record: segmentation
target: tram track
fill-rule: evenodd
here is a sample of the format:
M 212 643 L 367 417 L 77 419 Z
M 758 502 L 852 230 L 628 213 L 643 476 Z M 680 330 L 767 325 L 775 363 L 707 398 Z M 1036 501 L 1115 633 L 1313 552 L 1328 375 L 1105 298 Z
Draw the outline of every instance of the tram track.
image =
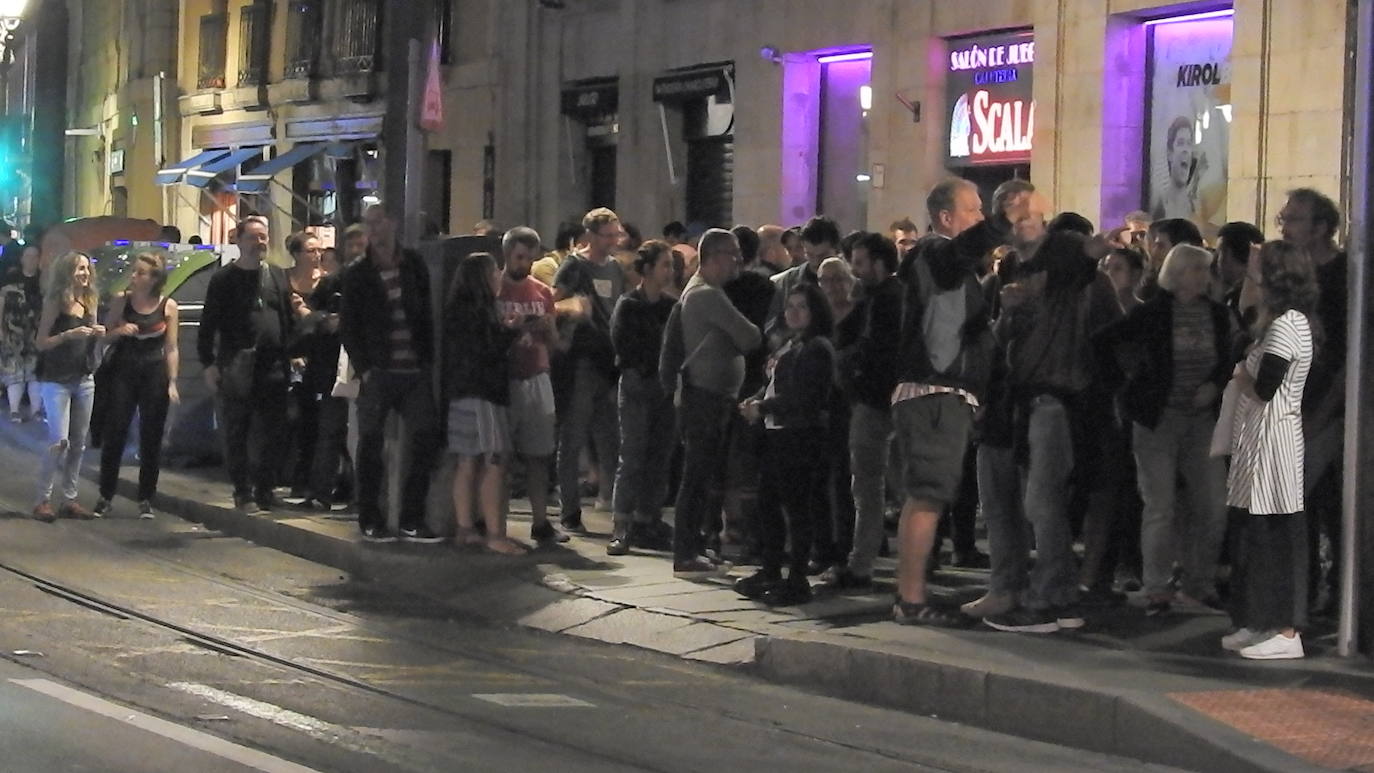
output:
M 639 755 L 612 752 L 595 742 L 580 744 L 544 730 L 544 723 L 504 719 L 484 704 L 467 708 L 459 701 L 443 703 L 416 697 L 328 668 L 302 662 L 112 599 L 65 581 L 30 570 L 11 559 L 0 557 L 0 571 L 46 594 L 113 619 L 144 625 L 171 634 L 191 645 L 226 656 L 245 659 L 295 678 L 307 677 L 326 684 L 383 699 L 522 740 L 527 739 L 615 765 L 650 771 L 676 770 Z M 588 695 L 596 705 L 632 712 L 662 714 L 665 709 L 726 720 L 763 736 L 774 733 L 801 742 L 823 744 L 854 754 L 871 755 L 932 773 L 958 773 L 972 768 L 947 766 L 913 757 L 788 728 L 775 721 L 746 715 L 723 706 L 706 706 L 671 698 L 665 690 L 653 691 L 652 700 L 611 683 L 505 658 L 489 649 L 459 648 L 400 632 L 390 627 L 201 570 L 106 539 L 85 534 L 81 537 L 139 558 L 172 572 L 338 624 L 346 624 L 364 632 L 500 670 L 552 682 Z M 704 666 L 689 666 L 706 678 L 714 669 Z M 685 667 L 672 662 L 665 666 L 680 673 Z M 588 642 L 586 647 L 607 646 Z M 465 692 L 455 697 L 470 698 Z

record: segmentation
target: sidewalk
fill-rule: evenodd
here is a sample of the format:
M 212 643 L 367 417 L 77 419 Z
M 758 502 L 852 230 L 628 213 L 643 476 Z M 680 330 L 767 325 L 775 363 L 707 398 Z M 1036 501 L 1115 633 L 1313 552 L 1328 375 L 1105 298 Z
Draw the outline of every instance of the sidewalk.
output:
M 373 545 L 360 542 L 352 517 L 287 512 L 252 517 L 232 510 L 220 470 L 164 470 L 157 505 L 159 510 L 428 598 L 462 614 L 615 644 L 635 646 L 698 661 L 749 669 L 765 678 L 831 694 L 1060 744 L 1201 771 L 1286 771 L 1353 770 L 1374 773 L 1374 665 L 1367 660 L 1340 660 L 1320 641 L 1307 641 L 1307 660 L 1259 664 L 1223 654 L 1216 642 L 1227 629 L 1226 617 L 1198 615 L 1146 619 L 1138 609 L 1120 608 L 1091 615 L 1085 631 L 1041 636 L 998 633 L 985 628 L 951 631 L 898 626 L 890 621 L 891 591 L 857 596 L 821 596 L 803 607 L 772 609 L 739 597 L 724 583 L 702 584 L 673 580 L 666 554 L 604 555 L 610 515 L 583 511 L 591 535 L 512 559 L 429 545 Z M 933 592 L 953 602 L 979 596 L 986 571 L 939 571 Z M 0 436 L 5 443 L 35 451 L 41 446 L 36 425 L 6 425 Z M 528 538 L 528 510 L 515 502 L 509 528 L 513 537 Z M 120 494 L 133 495 L 136 468 L 124 468 Z M 133 517 L 132 504 L 120 499 L 114 517 Z M 877 573 L 890 578 L 894 564 L 882 560 Z M 447 496 L 447 479 L 439 478 L 433 489 Z M 92 453 L 86 475 L 94 477 Z

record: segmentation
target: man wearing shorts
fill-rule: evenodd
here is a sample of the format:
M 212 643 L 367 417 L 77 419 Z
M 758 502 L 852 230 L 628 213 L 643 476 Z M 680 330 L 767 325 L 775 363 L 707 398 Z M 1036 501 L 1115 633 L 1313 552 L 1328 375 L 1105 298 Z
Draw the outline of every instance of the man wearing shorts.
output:
M 959 614 L 927 603 L 925 573 L 942 511 L 957 498 L 976 408 L 991 369 L 993 349 L 986 301 L 977 278 L 977 258 L 951 239 L 927 240 L 917 247 L 907 274 L 899 360 L 898 383 L 892 395 L 892 421 L 901 449 L 905 498 L 899 528 L 898 596 L 893 615 L 897 623 L 954 627 L 964 625 Z M 966 182 L 947 182 L 941 185 L 957 185 L 962 195 L 977 198 L 976 188 Z
M 531 267 L 542 251 L 540 235 L 531 228 L 519 225 L 504 234 L 502 244 L 505 266 L 502 288 L 497 300 L 499 315 L 504 319 L 514 315 L 528 321 L 538 320 L 540 334 L 530 333 L 522 336 L 512 350 L 510 368 L 510 402 L 508 413 L 512 450 L 525 460 L 526 482 L 532 513 L 531 539 L 539 543 L 565 542 L 568 538 L 554 527 L 547 518 L 548 475 L 550 459 L 555 451 L 555 406 L 550 374 L 550 349 L 557 336 L 552 288 L 530 275 Z

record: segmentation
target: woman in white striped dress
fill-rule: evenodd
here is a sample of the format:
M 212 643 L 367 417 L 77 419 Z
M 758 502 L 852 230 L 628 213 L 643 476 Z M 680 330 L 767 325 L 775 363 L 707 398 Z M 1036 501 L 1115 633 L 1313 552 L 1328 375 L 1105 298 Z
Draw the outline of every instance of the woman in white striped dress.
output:
M 1304 447 L 1301 412 L 1303 392 L 1314 351 L 1314 322 L 1311 317 L 1318 294 L 1310 259 L 1302 250 L 1282 241 L 1264 243 L 1252 259 L 1248 281 L 1258 284 L 1261 293 L 1255 343 L 1233 376 L 1241 392 L 1236 405 L 1227 501 L 1234 522 L 1241 525 L 1233 562 L 1231 616 L 1238 630 L 1222 639 L 1223 647 L 1252 659 L 1300 659 L 1304 654 L 1299 629 L 1306 623 L 1307 533 L 1303 499 Z

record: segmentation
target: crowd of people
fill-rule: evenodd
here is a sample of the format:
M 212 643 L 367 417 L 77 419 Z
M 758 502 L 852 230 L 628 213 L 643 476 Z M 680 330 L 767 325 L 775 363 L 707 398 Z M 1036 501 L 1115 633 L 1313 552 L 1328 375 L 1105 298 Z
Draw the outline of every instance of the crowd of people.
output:
M 207 289 L 196 352 L 218 404 L 235 507 L 271 511 L 283 476 L 306 508 L 327 510 L 351 499 L 365 541 L 444 542 L 449 532 L 425 522 L 429 481 L 441 458 L 452 464 L 453 542 L 460 547 L 516 555 L 530 548 L 505 533 L 511 487 L 529 494 L 534 542 L 551 545 L 583 531 L 584 497 L 613 513 L 607 552 L 669 551 L 675 578 L 723 579 L 736 563 L 758 567 L 733 583 L 739 594 L 774 606 L 806 603 L 818 592 L 873 591 L 876 558 L 888 549 L 898 556 L 892 616 L 901 624 L 961 627 L 979 619 L 995 630 L 1042 634 L 1085 626 L 1085 609 L 1123 603 L 1138 589 L 1145 614 L 1229 612 L 1237 628 L 1221 644 L 1250 658 L 1299 658 L 1310 606 L 1335 600 L 1317 545 L 1337 539 L 1345 324 L 1345 254 L 1335 245 L 1341 218 L 1332 200 L 1309 188 L 1291 191 L 1270 242 L 1255 224 L 1228 223 L 1210 248 L 1193 222 L 1134 214 L 1104 232 L 1075 212 L 1054 214 L 1029 180 L 998 186 L 987 218 L 977 186 L 956 177 L 935 184 L 927 199 L 928 231 L 903 218 L 886 233 L 849 232 L 822 215 L 798 227 L 708 228 L 693 241 L 677 222 L 649 241 L 605 207 L 561 227 L 551 251 L 531 227 L 505 230 L 497 250 L 466 255 L 433 303 L 425 260 L 398 242 L 394 216 L 374 205 L 329 255 L 309 232 L 289 236 L 290 270 L 267 263 L 268 223 L 251 216 L 237 226 L 238 260 L 217 270 Z M 25 395 L 46 414 L 50 445 L 41 467 L 36 517 L 86 516 L 74 488 L 94 391 L 95 342 L 108 341 L 100 498 L 90 515 L 109 513 L 125 434 L 136 409 L 140 418 L 139 512 L 151 515 L 163 421 L 176 395 L 178 307 L 161 293 L 167 267 L 155 253 L 136 254 L 129 287 L 98 324 L 88 256 L 73 252 L 55 259 L 39 303 L 36 256 L 28 251 L 0 295 L 0 357 L 13 419 Z M 991 570 L 986 595 L 959 608 L 946 605 L 927 591 L 949 537 L 953 565 Z M 386 423 L 400 415 L 409 441 L 394 533 L 381 503 Z M 977 549 L 977 514 L 986 523 L 988 554 Z M 62 504 L 52 509 L 53 477 L 62 471 Z M 558 526 L 547 505 L 556 490 Z

